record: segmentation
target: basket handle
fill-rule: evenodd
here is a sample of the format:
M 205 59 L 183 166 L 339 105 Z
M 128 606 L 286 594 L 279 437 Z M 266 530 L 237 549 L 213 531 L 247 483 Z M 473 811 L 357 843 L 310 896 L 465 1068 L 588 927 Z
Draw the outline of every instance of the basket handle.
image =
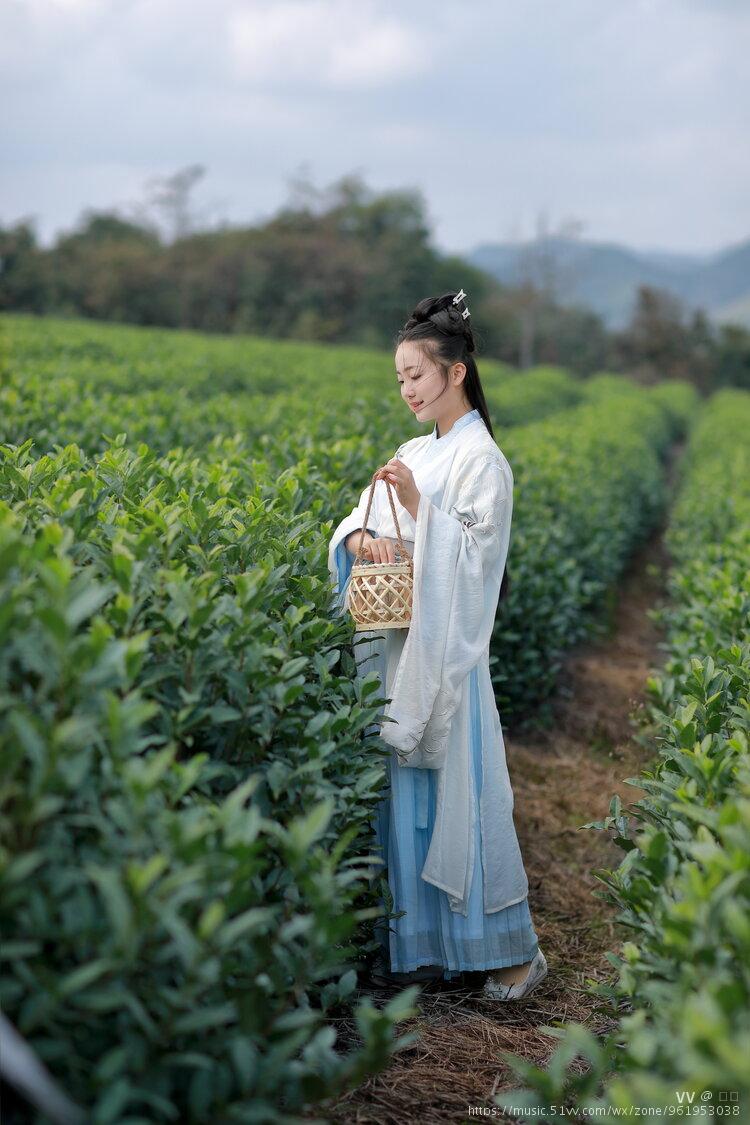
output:
M 361 554 L 364 540 L 364 535 L 374 495 L 378 469 L 372 475 L 369 495 L 358 547 L 353 566 L 364 556 Z M 405 548 L 393 500 L 391 481 L 384 477 L 387 492 L 397 534 L 397 539 L 402 555 L 410 564 L 412 560 Z

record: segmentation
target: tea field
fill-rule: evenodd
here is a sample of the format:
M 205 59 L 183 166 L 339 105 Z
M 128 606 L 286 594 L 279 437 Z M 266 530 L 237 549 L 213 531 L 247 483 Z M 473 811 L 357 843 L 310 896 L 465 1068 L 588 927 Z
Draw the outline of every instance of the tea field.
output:
M 385 792 L 385 754 L 370 731 L 383 703 L 374 678 L 355 679 L 352 624 L 336 612 L 326 562 L 329 535 L 397 445 L 420 431 L 401 400 L 390 353 L 6 315 L 0 317 L 0 1000 L 2 1010 L 68 1096 L 96 1122 L 292 1122 L 379 1072 L 414 1039 L 400 1027 L 418 1011 L 415 987 L 376 1004 L 360 985 L 387 885 L 372 853 L 371 819 Z M 626 852 L 621 869 L 604 876 L 612 901 L 635 936 L 614 959 L 620 979 L 606 995 L 621 1020 L 608 1043 L 570 1030 L 591 1065 L 585 1082 L 576 1072 L 521 1069 L 528 1097 L 661 1098 L 674 1078 L 708 1086 L 735 1081 L 725 1045 L 749 1036 L 747 815 L 749 394 L 726 390 L 705 402 L 684 382 L 645 388 L 606 372 L 585 380 L 553 367 L 518 373 L 479 359 L 497 440 L 513 467 L 515 484 L 508 595 L 492 632 L 491 672 L 504 727 L 548 719 L 566 654 L 598 631 L 600 614 L 632 557 L 667 518 L 673 556 L 665 668 L 648 683 L 654 764 L 647 798 L 628 819 L 618 805 L 598 827 L 613 831 Z M 664 465 L 681 442 L 687 442 L 673 507 Z M 7 1120 L 33 1120 L 20 1094 Z

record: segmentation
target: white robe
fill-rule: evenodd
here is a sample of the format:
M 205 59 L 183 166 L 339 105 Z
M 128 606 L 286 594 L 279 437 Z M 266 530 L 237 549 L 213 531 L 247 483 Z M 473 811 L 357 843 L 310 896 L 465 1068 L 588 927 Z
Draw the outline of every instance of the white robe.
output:
M 359 632 L 359 675 L 373 667 L 386 669 L 382 695 L 389 700 L 383 711 L 380 737 L 393 748 L 395 761 L 402 767 L 438 770 L 436 820 L 421 878 L 447 892 L 451 908 L 465 915 L 474 865 L 474 826 L 479 804 L 485 913 L 492 913 L 525 899 L 529 888 L 513 821 L 513 795 L 506 763 L 503 737 L 489 671 L 489 646 L 510 539 L 514 480 L 509 463 L 474 410 L 439 440 L 433 433 L 407 441 L 396 453 L 412 470 L 420 499 L 415 521 L 392 493 L 405 547 L 413 549 L 414 577 L 412 620 L 409 629 Z M 469 672 L 477 667 L 482 738 L 482 786 L 479 803 L 473 785 L 469 751 Z M 370 485 L 363 490 L 359 503 L 337 527 L 330 541 L 328 565 L 333 581 L 337 585 L 336 549 L 350 532 L 363 526 Z M 381 536 L 397 537 L 383 479 L 376 483 L 368 527 Z M 345 608 L 346 590 L 339 591 L 341 608 Z

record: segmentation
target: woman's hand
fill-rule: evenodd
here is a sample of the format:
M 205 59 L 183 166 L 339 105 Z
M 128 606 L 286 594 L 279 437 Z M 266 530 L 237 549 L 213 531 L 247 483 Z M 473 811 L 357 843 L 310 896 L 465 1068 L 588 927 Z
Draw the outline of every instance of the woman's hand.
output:
M 407 510 L 415 521 L 417 517 L 417 511 L 421 495 L 416 487 L 412 472 L 404 462 L 397 458 L 393 458 L 375 472 L 375 479 L 387 479 L 395 489 L 400 504 Z
M 395 563 L 395 548 L 397 540 L 386 537 L 374 537 L 367 529 L 364 534 L 364 540 L 362 550 L 362 555 L 366 560 L 378 563 Z M 345 540 L 345 546 L 356 557 L 362 530 L 356 530 L 348 535 Z

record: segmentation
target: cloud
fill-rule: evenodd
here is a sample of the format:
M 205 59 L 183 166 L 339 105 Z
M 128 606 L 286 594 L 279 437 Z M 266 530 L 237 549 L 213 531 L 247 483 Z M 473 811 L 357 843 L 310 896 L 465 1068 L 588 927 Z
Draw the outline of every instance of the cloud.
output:
M 42 237 L 71 224 L 85 205 L 104 207 L 132 196 L 140 182 L 199 161 L 208 169 L 195 194 L 226 200 L 224 218 L 237 223 L 272 214 L 284 201 L 286 182 L 303 161 L 320 186 L 356 169 L 374 189 L 421 188 L 441 246 L 458 249 L 517 230 L 528 235 L 538 210 L 582 218 L 588 236 L 675 248 L 708 249 L 745 237 L 750 229 L 750 69 L 747 65 L 750 10 L 725 3 L 717 11 L 704 0 L 632 0 L 631 4 L 603 5 L 600 0 L 568 0 L 557 7 L 544 0 L 515 4 L 484 0 L 437 6 L 430 0 L 195 0 L 0 0 L 0 149 L 3 153 L 0 223 L 30 212 L 39 215 Z
M 400 82 L 429 70 L 431 59 L 427 42 L 407 26 L 403 19 L 383 12 L 372 2 L 352 4 L 346 0 L 284 0 L 271 6 L 266 3 L 244 4 L 230 13 L 227 28 L 234 75 L 246 82 L 273 86 L 295 84 L 340 90 L 376 88 L 385 81 Z

